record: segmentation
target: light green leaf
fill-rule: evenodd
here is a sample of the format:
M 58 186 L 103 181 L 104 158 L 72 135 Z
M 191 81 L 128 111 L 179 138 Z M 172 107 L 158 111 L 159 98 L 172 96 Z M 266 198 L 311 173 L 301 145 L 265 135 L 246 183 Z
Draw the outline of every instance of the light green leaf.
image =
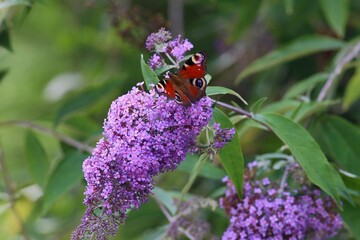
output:
M 177 207 L 174 201 L 174 199 L 178 197 L 176 194 L 174 194 L 171 192 L 166 191 L 159 187 L 155 187 L 153 191 L 153 192 L 156 197 L 156 199 L 162 203 L 172 215 L 176 215 L 175 214 L 177 210 Z
M 238 195 L 241 199 L 242 196 L 243 188 L 244 160 L 241 148 L 239 136 L 236 132 L 232 140 L 233 141 L 228 142 L 219 152 L 220 160 L 227 174 L 232 181 L 234 185 Z M 229 118 L 222 111 L 217 108 L 214 109 L 213 117 L 216 122 L 220 123 L 222 128 L 232 128 L 233 126 Z
M 149 91 L 152 87 L 152 85 L 158 84 L 159 80 L 156 73 L 151 69 L 149 65 L 146 64 L 144 60 L 143 55 L 141 55 L 141 62 L 140 60 L 142 74 L 145 82 L 146 87 Z
M 37 183 L 42 187 L 44 187 L 49 169 L 49 162 L 48 160 L 44 149 L 37 137 L 32 132 L 28 132 L 26 139 L 26 146 L 25 146 L 27 158 L 28 158 L 28 164 L 30 172 L 36 183 Z
M 230 94 L 235 96 L 239 98 L 243 103 L 247 105 L 248 103 L 236 92 L 228 88 L 219 86 L 208 86 L 206 89 L 206 94 L 209 96 L 221 94 Z
M 321 118 L 315 123 L 315 127 L 320 131 L 318 135 L 320 144 L 329 156 L 345 170 L 349 172 L 360 176 L 360 129 L 354 125 L 342 118 L 337 116 L 326 116 Z
M 346 109 L 348 109 L 353 103 L 359 99 L 360 95 L 360 68 L 357 68 L 355 74 L 352 76 L 347 85 L 346 88 L 343 100 L 343 107 Z
M 267 99 L 267 97 L 263 97 L 261 98 L 254 103 L 250 108 L 251 112 L 255 114 L 256 113 L 258 112 L 262 105 Z
M 261 71 L 266 70 L 275 66 L 304 56 L 323 51 L 331 50 L 340 48 L 344 46 L 344 42 L 328 37 L 317 35 L 313 36 L 305 36 L 297 39 L 286 46 L 275 50 L 269 53 L 263 57 L 257 60 L 245 69 L 237 78 L 235 82 L 238 83 L 243 79 L 248 76 L 252 74 L 257 73 Z
M 327 160 L 320 147 L 310 134 L 300 125 L 294 122 L 289 119 L 279 115 L 270 113 L 260 115 L 256 115 L 256 119 L 269 126 L 274 133 L 287 145 L 294 156 L 305 172 L 311 182 L 318 186 L 333 198 L 340 207 L 340 196 L 346 196 L 346 188 L 340 176 Z
M 325 18 L 329 25 L 332 29 L 338 36 L 343 37 L 344 35 L 347 19 L 348 21 L 349 9 L 349 1 L 347 0 L 320 0 L 320 5 L 323 12 L 325 16 Z
M 307 78 L 302 80 L 295 84 L 290 88 L 287 91 L 283 98 L 283 99 L 287 99 L 297 97 L 302 94 L 306 92 L 310 92 L 316 85 L 323 82 L 327 79 L 329 74 L 325 73 L 317 73 Z
M 86 156 L 85 154 L 78 152 L 73 153 L 66 156 L 61 160 L 52 173 L 49 178 L 44 192 L 44 202 L 42 212 L 46 213 L 48 210 L 55 202 L 59 197 L 68 191 L 73 187 L 78 184 L 83 177 L 82 168 L 82 164 Z

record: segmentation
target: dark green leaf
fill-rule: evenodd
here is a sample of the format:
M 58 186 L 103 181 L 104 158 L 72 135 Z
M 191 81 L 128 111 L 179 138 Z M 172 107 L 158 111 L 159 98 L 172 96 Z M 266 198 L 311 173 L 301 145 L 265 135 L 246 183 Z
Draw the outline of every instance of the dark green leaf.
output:
M 61 195 L 67 192 L 73 187 L 79 183 L 83 177 L 82 168 L 82 164 L 86 156 L 85 154 L 78 152 L 74 152 L 68 155 L 67 155 L 61 160 L 52 173 L 49 178 L 44 192 L 44 203 L 42 212 L 46 213 L 47 211 L 55 202 Z
M 332 105 L 334 105 L 339 102 L 338 101 L 329 100 L 318 102 L 317 101 L 311 102 L 299 102 L 300 105 L 297 109 L 291 110 L 287 113 L 284 115 L 292 119 L 293 121 L 298 122 L 312 115 L 322 111 L 322 110 L 327 108 Z
M 230 178 L 234 184 L 236 190 L 240 198 L 242 197 L 243 185 L 244 161 L 240 143 L 239 135 L 236 132 L 233 139 L 222 148 L 219 153 L 220 160 L 227 174 Z M 230 120 L 222 111 L 215 107 L 213 117 L 216 122 L 220 123 L 222 128 L 232 128 L 233 126 Z
M 223 170 L 215 166 L 211 163 L 207 161 L 206 161 L 202 167 L 198 175 L 210 179 L 221 180 L 226 174 Z M 177 168 L 177 170 L 186 172 L 190 174 L 195 164 L 198 160 L 198 156 L 190 154 L 188 154 L 185 160 L 181 162 L 181 163 Z
M 269 126 L 276 135 L 287 145 L 294 156 L 304 170 L 311 182 L 318 186 L 333 198 L 340 207 L 340 196 L 346 196 L 346 188 L 340 176 L 327 160 L 320 147 L 310 134 L 300 125 L 294 122 L 289 119 L 279 115 L 270 113 L 260 115 L 256 115 L 256 119 Z
M 209 96 L 221 94 L 229 94 L 233 95 L 237 97 L 244 103 L 247 105 L 247 102 L 236 92 L 228 88 L 219 86 L 208 86 L 206 89 L 206 94 Z
M 146 64 L 143 58 L 143 55 L 141 55 L 141 62 L 140 60 L 142 74 L 145 82 L 146 87 L 149 91 L 152 88 L 151 85 L 154 85 L 158 83 L 159 81 L 159 80 L 156 73 L 151 69 L 149 65 Z
M 318 84 L 324 82 L 327 78 L 329 74 L 325 73 L 318 73 L 316 74 L 311 76 L 307 78 L 302 80 L 299 82 L 295 84 L 290 88 L 288 89 L 283 98 L 285 99 L 297 97 L 300 95 L 310 91 Z
M 36 183 L 38 183 L 42 188 L 43 186 L 44 188 L 49 169 L 49 163 L 44 149 L 37 137 L 31 132 L 30 131 L 27 135 L 26 140 L 26 147 L 25 147 L 28 160 L 28 164 L 30 172 Z
M 292 42 L 286 46 L 275 50 L 269 53 L 263 57 L 257 60 L 245 69 L 243 71 L 236 79 L 236 83 L 239 83 L 241 80 L 250 75 L 261 71 L 266 70 L 280 64 L 308 55 L 319 52 L 324 51 L 341 48 L 344 44 L 343 42 L 336 39 L 331 38 L 323 36 L 316 36 L 309 36 L 301 37 Z
M 6 28 L 2 30 L 0 30 L 0 46 L 10 51 L 12 51 L 11 43 L 10 39 L 9 30 Z
M 237 17 L 236 21 L 232 23 L 234 31 L 233 30 L 232 38 L 237 40 L 248 28 L 255 20 L 256 17 L 261 5 L 262 0 L 255 0 L 249 1 L 243 0 L 238 2 L 239 6 L 238 11 L 240 12 L 236 15 Z
M 69 114 L 76 112 L 89 106 L 93 104 L 98 101 L 99 101 L 99 99 L 105 96 L 110 92 L 114 90 L 121 83 L 112 81 L 108 81 L 103 85 L 99 87 L 94 87 L 81 92 L 81 93 L 72 96 L 66 99 L 59 110 L 55 119 L 55 125 L 58 125 L 63 118 Z
M 155 187 L 153 191 L 153 192 L 157 199 L 159 201 L 163 204 L 172 215 L 176 215 L 175 214 L 177 210 L 177 207 L 174 201 L 174 199 L 178 197 L 178 194 L 174 194 L 171 192 L 166 191 L 159 187 Z
M 340 213 L 342 217 L 342 218 L 349 227 L 352 233 L 356 239 L 360 239 L 360 208 L 359 203 L 355 206 L 346 201 L 344 201 L 343 204 L 343 211 L 341 212 Z
M 326 20 L 332 29 L 338 36 L 343 37 L 344 35 L 346 24 L 348 18 L 349 12 L 349 1 L 347 0 L 340 0 L 342 1 L 334 0 L 320 0 L 320 5 L 325 16 Z
M 349 172 L 360 176 L 360 129 L 344 119 L 340 117 L 336 116 L 326 116 L 321 118 L 315 123 L 315 127 L 320 131 L 319 136 L 319 141 L 321 145 L 328 155 L 345 170 Z
M 0 70 L 0 82 L 1 82 L 8 72 L 8 69 L 4 69 Z

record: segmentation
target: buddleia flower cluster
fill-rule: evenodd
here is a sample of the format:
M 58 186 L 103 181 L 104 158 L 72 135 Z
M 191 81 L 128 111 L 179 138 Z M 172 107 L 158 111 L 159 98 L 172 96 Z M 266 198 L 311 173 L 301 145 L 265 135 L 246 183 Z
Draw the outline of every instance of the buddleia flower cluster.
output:
M 245 176 L 243 199 L 238 198 L 235 188 L 230 179 L 226 177 L 224 180 L 227 186 L 225 197 L 220 199 L 220 205 L 230 217 L 230 223 L 227 229 L 222 236 L 223 240 L 243 240 L 267 239 L 271 240 L 292 239 L 311 239 L 315 240 L 328 239 L 336 235 L 342 227 L 342 221 L 335 204 L 329 196 L 324 196 L 319 189 L 304 185 L 298 189 L 291 190 L 286 184 L 282 186 L 268 178 L 256 179 L 254 174 L 250 174 L 256 172 L 256 162 L 250 163 L 250 169 Z
M 159 68 L 165 65 L 164 57 L 161 55 L 163 54 L 167 56 L 168 58 L 172 60 L 172 64 L 175 64 L 183 60 L 184 54 L 188 51 L 193 48 L 193 44 L 187 40 L 189 39 L 183 39 L 180 34 L 176 39 L 172 39 L 171 33 L 163 28 L 161 28 L 158 32 L 150 34 L 146 41 L 146 49 L 150 51 L 155 52 L 151 57 L 148 62 L 149 66 L 153 69 Z
M 205 97 L 190 107 L 186 108 L 162 96 L 158 96 L 152 91 L 148 93 L 134 87 L 129 93 L 120 97 L 112 103 L 107 118 L 104 123 L 104 137 L 98 143 L 91 156 L 86 159 L 83 164 L 83 171 L 87 183 L 84 202 L 87 207 L 80 226 L 72 235 L 73 240 L 94 237 L 98 239 L 107 239 L 107 235 L 115 235 L 118 225 L 124 222 L 126 218 L 126 213 L 129 209 L 136 208 L 148 200 L 154 184 L 152 177 L 166 171 L 175 169 L 185 157 L 195 143 L 196 136 L 200 133 L 203 127 L 207 125 L 212 115 L 211 100 Z

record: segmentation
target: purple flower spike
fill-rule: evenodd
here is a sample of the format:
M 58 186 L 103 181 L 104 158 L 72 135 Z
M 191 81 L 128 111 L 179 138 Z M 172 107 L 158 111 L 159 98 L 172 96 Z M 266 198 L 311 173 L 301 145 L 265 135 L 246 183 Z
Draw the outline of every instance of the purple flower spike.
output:
M 222 240 L 255 239 L 310 239 L 315 240 L 328 239 L 336 235 L 342 227 L 342 221 L 335 204 L 328 196 L 323 196 L 319 195 L 318 190 L 310 187 L 305 187 L 300 191 L 295 192 L 285 191 L 277 191 L 274 189 L 279 189 L 279 185 L 267 178 L 257 181 L 253 177 L 245 175 L 246 182 L 244 184 L 244 199 L 239 199 L 234 186 L 227 176 L 223 181 L 227 184 L 227 189 L 224 197 L 220 199 L 220 205 L 230 217 L 230 223 L 227 229 L 222 236 Z M 251 169 L 256 168 L 256 164 L 250 163 Z
M 163 28 L 161 28 L 158 32 L 154 33 L 151 33 L 148 37 L 145 43 L 146 49 L 150 51 L 159 49 L 164 43 L 171 39 L 171 33 Z
M 84 201 L 87 209 L 82 219 L 82 223 L 72 235 L 72 239 L 82 239 L 86 238 L 99 239 L 107 239 L 107 235 L 114 235 L 119 225 L 126 220 L 126 212 L 130 209 L 137 208 L 142 204 L 147 201 L 153 188 L 153 182 L 152 177 L 168 170 L 174 170 L 185 157 L 195 142 L 195 138 L 208 123 L 212 115 L 211 100 L 205 96 L 195 104 L 188 108 L 182 106 L 173 101 L 168 101 L 167 97 L 155 95 L 154 91 L 147 93 L 134 88 L 129 93 L 120 97 L 112 103 L 107 118 L 104 123 L 104 138 L 99 141 L 91 156 L 86 159 L 83 164 L 83 170 L 87 185 L 85 192 L 86 197 Z

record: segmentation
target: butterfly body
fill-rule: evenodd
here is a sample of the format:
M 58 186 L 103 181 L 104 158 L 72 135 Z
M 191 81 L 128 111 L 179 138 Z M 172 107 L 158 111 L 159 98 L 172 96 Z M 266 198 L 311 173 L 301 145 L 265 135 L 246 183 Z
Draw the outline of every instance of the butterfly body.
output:
M 197 52 L 197 53 L 187 60 L 185 62 L 178 72 L 177 74 L 169 74 L 169 77 L 161 81 L 155 86 L 155 90 L 160 94 L 164 95 L 174 100 L 178 103 L 185 106 L 189 106 L 197 101 L 206 95 L 205 91 L 207 83 L 204 77 L 206 73 L 206 61 L 207 57 L 205 53 L 201 52 Z

